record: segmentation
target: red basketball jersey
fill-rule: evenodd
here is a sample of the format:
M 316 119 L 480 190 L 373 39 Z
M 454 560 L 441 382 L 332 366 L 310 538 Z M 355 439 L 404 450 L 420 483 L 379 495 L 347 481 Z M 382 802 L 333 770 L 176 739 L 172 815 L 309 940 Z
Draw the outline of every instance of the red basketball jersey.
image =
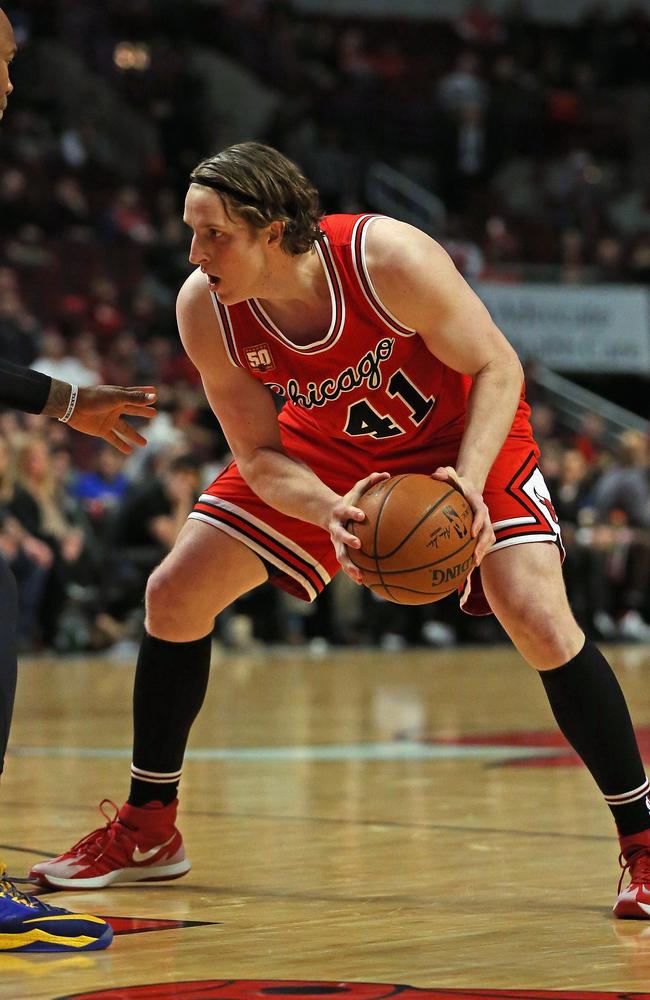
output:
M 323 239 L 315 245 L 327 279 L 331 301 L 331 324 L 320 341 L 298 347 L 275 325 L 255 298 L 226 307 L 212 294 L 216 312 L 229 359 L 286 400 L 279 419 L 286 431 L 314 441 L 340 442 L 346 451 L 357 448 L 376 451 L 378 457 L 417 451 L 432 444 L 457 441 L 462 433 L 471 378 L 449 368 L 431 353 L 417 331 L 404 326 L 381 302 L 371 281 L 366 262 L 365 246 L 368 230 L 377 215 L 330 215 L 321 221 Z M 522 395 L 510 436 L 533 439 L 528 421 L 529 409 Z

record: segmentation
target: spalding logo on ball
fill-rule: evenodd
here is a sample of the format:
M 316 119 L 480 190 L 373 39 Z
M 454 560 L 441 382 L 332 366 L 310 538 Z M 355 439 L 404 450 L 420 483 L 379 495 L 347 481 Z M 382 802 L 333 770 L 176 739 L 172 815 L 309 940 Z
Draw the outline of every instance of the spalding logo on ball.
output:
M 379 596 L 397 603 L 414 605 L 435 602 L 462 587 L 471 569 L 476 541 L 471 535 L 473 512 L 461 492 L 447 482 L 442 482 L 421 474 L 405 474 L 388 479 L 378 484 L 365 493 L 357 505 L 367 515 L 364 522 L 349 522 L 347 529 L 361 540 L 361 549 L 349 549 L 351 560 L 363 573 L 363 583 Z

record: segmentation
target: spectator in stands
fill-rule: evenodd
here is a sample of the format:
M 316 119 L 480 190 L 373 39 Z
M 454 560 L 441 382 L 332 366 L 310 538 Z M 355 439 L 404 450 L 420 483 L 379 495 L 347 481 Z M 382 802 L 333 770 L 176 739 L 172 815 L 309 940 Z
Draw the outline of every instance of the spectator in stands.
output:
M 69 485 L 69 492 L 79 500 L 96 525 L 101 524 L 109 513 L 116 511 L 129 489 L 131 483 L 124 472 L 125 457 L 119 452 L 107 444 L 101 443 L 94 457 L 94 468 L 75 477 Z
M 123 330 L 107 343 L 103 358 L 103 376 L 107 384 L 126 385 L 134 385 L 139 383 L 139 371 L 138 366 L 141 359 L 141 346 L 131 330 Z
M 577 227 L 572 227 L 564 230 L 560 237 L 561 272 L 560 277 L 561 284 L 571 285 L 583 283 L 591 278 L 590 271 L 586 263 L 585 237 L 581 229 Z
M 601 578 L 603 570 L 601 560 L 595 556 L 590 547 L 581 544 L 581 526 L 593 521 L 592 499 L 595 471 L 589 464 L 582 453 L 577 448 L 564 448 L 557 452 L 557 474 L 548 476 L 549 489 L 553 489 L 554 506 L 562 528 L 562 535 L 566 552 L 564 572 L 567 589 L 578 620 L 589 633 L 593 632 L 593 618 L 600 604 L 603 591 Z M 548 467 L 544 462 L 544 476 L 548 475 Z
M 41 328 L 37 320 L 28 311 L 22 301 L 13 269 L 3 267 L 0 271 L 0 357 L 17 364 L 30 365 L 36 355 L 38 342 L 41 335 Z
M 608 218 L 615 228 L 627 236 L 633 236 L 637 234 L 650 231 L 650 182 L 643 186 L 635 185 L 623 191 L 618 199 L 612 202 L 608 208 Z
M 612 530 L 612 546 L 610 562 L 610 577 L 617 593 L 613 610 L 619 613 L 618 630 L 622 637 L 650 641 L 650 627 L 642 616 L 648 597 L 650 586 L 650 472 L 648 438 L 640 431 L 629 430 L 622 433 L 614 463 L 601 474 L 594 487 L 594 504 L 597 524 L 610 526 Z
M 120 304 L 120 290 L 114 281 L 102 275 L 97 277 L 92 283 L 90 291 L 90 300 L 88 318 L 88 328 L 93 331 L 98 338 L 100 345 L 110 342 L 116 333 L 122 330 L 126 324 L 126 319 Z
M 594 465 L 600 465 L 605 451 L 604 439 L 605 427 L 602 417 L 594 411 L 586 410 L 581 417 L 580 428 L 573 440 L 573 446 L 581 452 L 588 463 Z
M 582 515 L 585 510 L 591 511 L 593 507 L 593 497 L 595 470 L 590 467 L 583 454 L 578 449 L 570 448 L 563 452 L 559 477 L 553 483 L 554 504 L 563 529 L 565 541 L 573 542 L 576 530 L 583 519 Z
M 50 326 L 42 335 L 40 345 L 40 352 L 32 363 L 32 367 L 37 370 L 60 380 L 80 386 L 89 386 L 101 383 L 101 374 L 89 367 L 82 361 L 71 353 L 64 338 L 58 329 Z
M 322 202 L 329 212 L 347 212 L 353 210 L 359 199 L 359 179 L 360 159 L 350 149 L 339 129 L 332 125 L 320 129 L 310 154 L 305 158 L 305 164 L 322 194 Z
M 488 87 L 480 72 L 480 65 L 479 60 L 475 53 L 470 50 L 465 50 L 459 56 L 453 69 L 443 76 L 436 85 L 435 92 L 438 103 L 443 112 L 452 115 L 456 113 L 464 106 L 471 105 L 486 108 L 488 100 Z
M 73 336 L 70 342 L 70 354 L 81 366 L 85 371 L 93 373 L 101 380 L 102 376 L 103 365 L 102 358 L 98 350 L 96 337 L 89 330 L 84 330 Z M 129 383 L 109 383 L 112 384 L 136 384 L 133 381 Z
M 494 154 L 495 162 L 500 164 L 507 160 L 521 164 L 522 160 L 516 158 L 539 153 L 543 145 L 543 125 L 544 105 L 543 92 L 538 79 L 520 65 L 515 52 L 502 50 L 492 63 L 488 111 L 491 124 L 491 140 L 495 147 Z
M 40 621 L 43 642 L 50 646 L 55 644 L 59 619 L 65 605 L 68 585 L 76 578 L 87 578 L 92 556 L 92 539 L 80 514 L 78 506 L 67 497 L 54 475 L 52 450 L 44 437 L 34 435 L 25 437 L 19 446 L 16 459 L 16 480 L 23 491 L 11 501 L 9 507 L 13 515 L 26 531 L 47 544 L 53 553 L 52 566 L 45 585 Z
M 161 455 L 155 459 L 153 474 L 149 476 L 146 482 L 134 485 L 124 499 L 118 512 L 115 540 L 117 545 L 132 548 L 148 548 L 152 550 L 153 565 L 168 551 L 194 504 L 200 485 L 200 465 L 192 455 L 182 454 L 170 460 Z
M 473 223 L 477 211 L 485 207 L 483 203 L 486 193 L 486 181 L 492 175 L 494 145 L 490 132 L 490 127 L 483 102 L 476 100 L 467 100 L 458 104 L 446 118 L 440 122 L 440 128 L 434 140 L 436 160 L 441 173 L 443 201 L 452 212 L 463 211 Z
M 91 222 L 91 212 L 89 202 L 78 178 L 66 174 L 59 179 L 53 188 L 50 209 L 49 229 L 54 234 L 63 237 L 71 230 L 88 227 Z
M 465 44 L 481 47 L 490 47 L 495 46 L 504 40 L 505 32 L 499 18 L 493 11 L 489 10 L 485 0 L 470 0 L 462 14 L 454 22 L 454 29 Z
M 16 482 L 12 451 L 6 438 L 0 433 L 0 550 L 10 566 L 16 579 L 18 594 L 18 626 L 17 630 L 19 645 L 24 651 L 33 648 L 33 641 L 38 632 L 39 615 L 44 587 L 53 563 L 54 555 L 49 545 L 29 532 L 15 517 L 13 510 L 29 497 Z
M 141 628 L 143 587 L 150 572 L 164 556 L 186 519 L 200 488 L 199 464 L 193 456 L 179 455 L 171 459 L 166 455 L 152 456 L 149 451 L 146 466 L 137 482 L 129 487 L 112 510 L 105 509 L 104 523 L 100 527 L 104 549 L 98 599 L 91 609 L 89 639 L 94 648 L 102 648 L 114 642 L 134 637 L 133 628 Z
M 650 285 L 650 230 L 636 240 L 631 252 L 629 262 L 629 274 L 631 280 L 641 284 Z
M 170 459 L 167 454 L 159 453 L 148 458 L 146 471 L 124 496 L 116 512 L 111 539 L 111 549 L 119 573 L 129 577 L 129 592 L 120 609 L 120 614 L 124 613 L 126 604 L 141 604 L 143 589 L 149 574 L 169 550 L 196 500 L 201 484 L 200 465 L 192 455 L 178 454 Z
M 641 431 L 629 430 L 621 434 L 615 462 L 602 473 L 596 485 L 594 499 L 597 517 L 600 523 L 610 522 L 613 512 L 619 512 L 623 515 L 625 523 L 635 528 L 650 529 L 650 488 L 647 438 Z
M 456 267 L 467 280 L 472 281 L 480 278 L 485 265 L 484 257 L 478 243 L 468 238 L 464 233 L 461 221 L 458 216 L 449 215 L 446 220 L 445 233 L 440 241 L 444 248 L 450 256 Z
M 25 218 L 29 216 L 29 211 L 27 187 L 27 179 L 25 173 L 17 168 L 8 168 L 0 176 L 0 214 L 6 232 L 16 231 L 24 222 Z
M 141 244 L 148 244 L 154 241 L 154 232 L 147 208 L 138 189 L 132 186 L 125 186 L 118 191 L 106 217 L 106 227 L 108 238 L 125 238 Z
M 160 332 L 161 325 L 165 323 L 167 316 L 167 308 L 172 306 L 172 301 L 162 303 L 150 291 L 138 286 L 131 301 L 129 312 L 129 328 L 142 340 Z
M 56 262 L 53 255 L 46 245 L 45 234 L 41 227 L 31 223 L 26 223 L 20 227 L 13 238 L 7 241 L 5 248 L 5 255 L 8 262 L 17 267 L 22 268 L 32 282 L 42 277 L 46 271 L 52 268 Z
M 375 78 L 375 70 L 372 59 L 368 52 L 367 42 L 363 30 L 359 27 L 345 29 L 339 38 L 338 57 L 338 68 L 348 81 L 357 80 L 369 80 Z
M 594 251 L 594 279 L 600 283 L 619 283 L 626 279 L 625 249 L 622 239 L 613 233 L 603 235 L 597 240 Z

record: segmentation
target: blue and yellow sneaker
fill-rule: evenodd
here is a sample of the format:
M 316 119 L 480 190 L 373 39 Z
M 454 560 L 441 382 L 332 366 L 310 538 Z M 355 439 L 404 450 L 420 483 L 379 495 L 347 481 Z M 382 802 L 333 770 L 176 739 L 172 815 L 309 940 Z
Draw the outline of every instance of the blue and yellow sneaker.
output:
M 86 914 L 79 914 L 45 904 L 38 897 L 21 893 L 6 876 L 6 869 L 0 863 L 0 952 L 13 951 L 28 953 L 35 952 L 76 952 L 105 949 L 110 945 L 113 935 L 111 926 L 102 918 Z

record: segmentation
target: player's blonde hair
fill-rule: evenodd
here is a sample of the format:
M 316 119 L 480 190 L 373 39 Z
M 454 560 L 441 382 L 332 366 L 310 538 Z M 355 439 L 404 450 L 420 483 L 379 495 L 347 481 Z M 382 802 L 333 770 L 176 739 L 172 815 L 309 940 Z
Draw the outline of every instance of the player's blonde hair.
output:
M 217 154 L 202 161 L 191 173 L 189 181 L 215 189 L 223 198 L 226 210 L 242 218 L 254 228 L 264 228 L 274 221 L 284 222 L 282 247 L 285 252 L 295 255 L 309 251 L 321 237 L 319 222 L 322 217 L 318 193 L 296 164 L 273 148 L 256 142 L 246 142 L 231 146 Z

